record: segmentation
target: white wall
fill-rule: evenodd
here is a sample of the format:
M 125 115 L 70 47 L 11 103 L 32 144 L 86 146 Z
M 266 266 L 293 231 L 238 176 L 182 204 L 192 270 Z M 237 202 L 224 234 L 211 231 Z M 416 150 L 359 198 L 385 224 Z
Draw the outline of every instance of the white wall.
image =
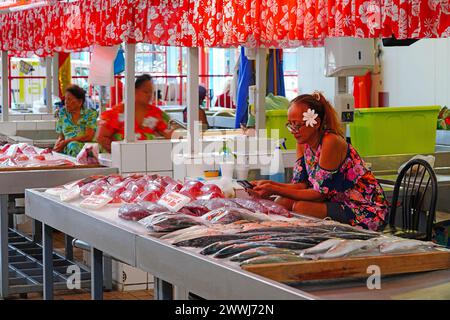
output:
M 299 94 L 305 94 L 314 92 L 315 90 L 322 91 L 327 99 L 331 101 L 334 101 L 335 85 L 335 78 L 328 78 L 324 76 L 325 51 L 323 47 L 319 48 L 299 48 L 298 51 L 299 59 L 298 57 L 299 65 L 299 77 L 298 82 Z
M 394 106 L 435 105 L 450 105 L 450 39 L 422 39 L 410 46 L 406 47 L 382 47 L 381 66 L 381 82 L 374 82 L 375 90 L 384 91 L 389 92 L 389 105 Z
M 378 91 L 389 92 L 389 106 L 443 105 L 450 106 L 450 39 L 422 39 L 408 47 L 382 47 L 380 75 L 372 75 L 372 106 L 378 106 Z M 335 87 L 334 78 L 328 78 L 324 76 L 324 48 L 299 48 L 299 93 L 310 93 L 316 90 L 323 91 L 329 100 L 333 102 Z M 350 91 L 354 88 L 350 77 L 349 83 Z

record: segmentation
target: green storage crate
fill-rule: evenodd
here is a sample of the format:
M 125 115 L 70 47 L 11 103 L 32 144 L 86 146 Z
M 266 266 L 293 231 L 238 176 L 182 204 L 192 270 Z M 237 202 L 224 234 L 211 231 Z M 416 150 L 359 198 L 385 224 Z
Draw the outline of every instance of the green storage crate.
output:
M 286 145 L 287 149 L 296 149 L 296 140 L 294 136 L 288 131 L 286 127 L 287 117 L 287 109 L 281 110 L 266 110 L 266 121 L 267 137 L 272 137 L 271 129 L 279 129 L 278 134 L 280 139 L 286 138 Z
M 434 153 L 436 141 L 436 122 L 441 106 L 414 106 L 412 107 L 392 107 L 355 109 L 354 123 L 350 124 L 350 134 L 352 143 L 360 155 L 364 156 L 398 154 L 413 154 Z

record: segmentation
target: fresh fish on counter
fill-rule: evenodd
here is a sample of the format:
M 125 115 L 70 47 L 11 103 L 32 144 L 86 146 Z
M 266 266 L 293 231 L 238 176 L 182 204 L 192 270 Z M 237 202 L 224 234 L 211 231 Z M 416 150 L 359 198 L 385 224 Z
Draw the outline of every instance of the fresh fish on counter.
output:
M 209 245 L 203 248 L 200 252 L 200 254 L 205 255 L 211 255 L 229 246 L 236 244 L 248 243 L 249 241 L 246 239 L 234 239 L 236 240 L 222 241 L 216 242 Z
M 367 240 L 379 237 L 379 234 L 369 234 L 354 232 L 329 232 L 324 234 L 324 236 L 328 236 L 338 238 L 349 240 Z
M 195 238 L 190 239 L 172 243 L 172 244 L 176 246 L 189 247 L 204 247 L 219 242 L 223 242 L 231 240 L 238 240 L 244 238 L 246 238 L 240 235 L 235 233 L 236 234 L 222 234 L 202 236 Z
M 341 257 L 346 256 L 358 250 L 363 249 L 372 249 L 377 247 L 381 244 L 377 241 L 369 240 L 344 240 L 331 248 L 325 253 L 320 255 L 320 258 L 325 259 L 329 259 Z
M 380 244 L 379 248 L 381 253 L 389 253 L 407 251 L 417 249 L 427 249 L 440 246 L 435 243 L 427 241 L 423 241 L 410 239 L 397 239 L 390 241 L 386 241 Z
M 259 247 L 268 246 L 287 249 L 298 250 L 306 249 L 312 245 L 310 244 L 288 241 L 275 240 L 273 241 L 269 241 L 249 242 L 241 244 L 235 244 L 224 248 L 217 252 L 214 256 L 216 258 L 225 258 L 231 256 L 249 249 Z
M 222 224 L 226 224 L 242 220 L 253 221 L 259 221 L 262 219 L 252 212 L 243 208 L 223 207 L 218 209 L 213 210 L 203 215 L 201 218 L 214 224 L 218 223 Z
M 169 232 L 201 224 L 200 222 L 196 220 L 191 216 L 170 212 L 164 212 L 160 213 L 156 213 L 138 221 L 148 230 L 152 232 Z
M 224 234 L 231 234 L 238 233 L 243 228 L 239 225 L 234 224 L 224 225 L 216 224 L 218 225 L 204 226 L 200 228 L 188 228 L 181 230 L 176 234 L 172 233 L 161 238 L 161 239 L 169 241 L 171 243 L 197 238 L 203 236 L 215 235 Z
M 294 226 L 290 226 L 288 227 L 268 227 L 256 228 L 242 231 L 242 233 L 251 232 L 276 232 L 293 233 L 297 233 L 316 234 L 322 234 L 327 232 L 328 231 L 323 229 L 312 227 L 304 227 Z
M 291 254 L 273 254 L 271 255 L 261 256 L 250 259 L 245 261 L 241 263 L 241 266 L 247 265 L 262 264 L 278 263 L 291 262 L 305 261 L 308 260 L 299 256 Z
M 238 262 L 242 262 L 253 258 L 263 256 L 275 254 L 287 254 L 296 255 L 297 253 L 298 252 L 292 250 L 273 247 L 259 247 L 255 248 L 252 248 L 232 256 L 231 255 L 230 261 Z
M 317 254 L 325 252 L 341 242 L 345 241 L 344 240 L 335 238 L 333 238 L 322 242 L 315 246 L 304 250 L 302 254 Z

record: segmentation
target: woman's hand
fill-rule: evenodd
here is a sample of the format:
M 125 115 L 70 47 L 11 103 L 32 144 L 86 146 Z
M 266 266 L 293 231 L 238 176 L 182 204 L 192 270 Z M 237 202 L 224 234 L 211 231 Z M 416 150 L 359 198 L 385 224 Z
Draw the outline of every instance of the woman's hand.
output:
M 277 192 L 277 185 L 275 185 L 272 181 L 268 180 L 262 180 L 252 189 L 250 189 L 251 193 L 250 191 L 249 193 L 262 198 L 268 198 L 274 195 L 278 195 Z
M 53 149 L 57 152 L 62 152 L 66 146 L 70 141 L 64 139 L 61 139 L 57 140 Z
M 257 187 L 261 185 L 266 183 L 270 183 L 272 181 L 270 180 L 253 180 L 255 181 L 250 181 L 250 182 L 253 186 Z

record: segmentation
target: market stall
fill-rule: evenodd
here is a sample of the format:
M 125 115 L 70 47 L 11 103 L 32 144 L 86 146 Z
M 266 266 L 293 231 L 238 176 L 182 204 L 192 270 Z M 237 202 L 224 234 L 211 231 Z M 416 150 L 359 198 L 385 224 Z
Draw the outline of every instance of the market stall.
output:
M 223 47 L 241 45 L 257 48 L 257 128 L 265 128 L 264 93 L 265 47 L 277 47 L 321 44 L 326 36 L 389 37 L 393 35 L 398 38 L 447 36 L 448 32 L 447 8 L 439 4 L 429 11 L 428 4 L 417 3 L 410 7 L 406 3 L 400 8 L 391 3 L 373 4 L 365 2 L 358 5 L 357 11 L 360 15 L 353 15 L 355 2 L 350 1 L 337 9 L 335 4 L 324 1 L 311 6 L 304 2 L 282 6 L 281 2 L 271 6 L 264 2 L 261 6 L 239 7 L 234 1 L 220 10 L 209 2 L 183 1 L 175 6 L 142 0 L 136 8 L 134 1 L 121 1 L 113 7 L 112 2 L 104 0 L 95 5 L 82 1 L 71 3 L 60 3 L 16 15 L 10 14 L 0 17 L 2 22 L 12 26 L 11 30 L 2 30 L 3 50 L 17 51 L 30 50 L 46 56 L 57 50 L 76 50 L 95 44 L 108 46 L 124 42 L 127 54 L 126 75 L 125 144 L 135 142 L 134 123 L 134 93 L 133 89 L 135 42 L 146 42 L 190 47 L 188 58 L 188 104 L 189 156 L 193 158 L 199 141 L 193 138 L 194 124 L 197 119 L 198 51 L 196 47 L 209 46 Z M 236 266 L 226 266 L 213 259 L 182 248 L 177 248 L 135 229 L 134 225 L 118 222 L 116 209 L 111 209 L 105 215 L 79 208 L 76 203 L 68 204 L 37 190 L 27 191 L 27 214 L 44 223 L 44 264 L 45 298 L 53 298 L 51 253 L 52 249 L 51 230 L 55 228 L 88 242 L 95 248 L 92 252 L 94 281 L 93 298 L 101 298 L 101 255 L 105 252 L 130 264 L 151 272 L 163 281 L 158 281 L 161 297 L 168 297 L 165 289 L 170 289 L 169 282 L 180 288 L 179 295 L 190 290 L 207 298 L 278 297 L 312 298 L 302 292 L 254 275 Z M 216 288 L 212 286 L 214 278 L 206 278 L 207 271 L 221 280 Z M 75 228 L 68 221 L 82 224 L 86 228 Z M 192 282 L 186 282 L 186 272 L 192 272 Z M 26 21 L 30 27 L 18 27 L 19 21 Z M 192 270 L 187 271 L 179 266 L 192 266 Z M 118 232 L 123 242 L 116 242 Z M 229 283 L 240 290 L 230 290 Z M 214 27 L 218 27 L 222 32 L 214 33 Z M 162 263 L 163 259 L 172 262 L 168 265 Z M 232 280 L 225 281 L 224 275 L 228 275 Z M 436 23 L 425 23 L 429 18 Z M 261 25 L 261 20 L 269 22 Z M 57 211 L 62 215 L 51 214 Z M 398 18 L 399 11 L 403 19 Z M 43 20 L 38 17 L 50 17 Z M 37 22 L 41 28 L 35 28 Z M 253 291 L 249 288 L 262 289 Z
M 113 168 L 108 168 L 97 165 L 84 165 L 69 157 L 22 143 L 20 144 L 3 146 L 1 154 L 2 162 L 0 169 L 0 196 L 1 214 L 0 231 L 1 239 L 0 244 L 1 272 L 0 276 L 1 290 L 1 296 L 6 298 L 9 294 L 24 293 L 42 290 L 42 270 L 41 257 L 32 256 L 40 249 L 36 244 L 39 240 L 40 228 L 35 223 L 35 239 L 28 238 L 13 228 L 9 202 L 10 196 L 24 194 L 26 188 L 50 187 L 86 177 L 101 174 L 108 174 L 118 172 Z M 67 242 L 68 254 L 67 259 L 72 260 L 70 253 L 70 238 Z M 65 286 L 65 282 L 60 276 L 59 281 Z M 9 278 L 15 278 L 9 286 Z M 28 254 L 26 249 L 31 249 Z M 16 255 L 15 259 L 10 255 Z M 61 260 L 61 256 L 55 258 Z M 10 238 L 12 243 L 8 244 Z
M 77 198 L 66 202 L 52 194 L 54 189 L 27 190 L 27 214 L 45 224 L 44 250 L 47 254 L 52 251 L 51 232 L 56 229 L 86 240 L 96 248 L 93 254 L 93 299 L 102 299 L 101 256 L 103 252 L 155 275 L 158 279 L 156 283 L 156 296 L 161 299 L 184 298 L 191 292 L 208 299 L 318 299 L 322 294 L 337 297 L 342 291 L 348 299 L 361 298 L 361 290 L 365 297 L 394 299 L 408 294 L 421 298 L 421 289 L 447 283 L 450 266 L 450 252 L 436 244 L 398 238 L 358 229 L 337 223 L 296 216 L 272 204 L 260 200 L 244 198 L 221 198 L 203 199 L 207 194 L 197 190 L 198 182 L 184 183 L 177 194 L 197 194 L 197 200 L 192 200 L 176 211 L 168 213 L 161 195 L 153 188 L 163 181 L 167 182 L 166 194 L 179 184 L 167 177 L 145 176 L 124 177 L 112 176 L 77 186 L 82 189 Z M 119 201 L 112 196 L 117 191 L 103 182 L 114 180 L 115 186 L 122 186 L 130 191 L 125 196 L 119 195 L 120 199 L 128 198 L 129 203 L 95 205 L 93 199 L 110 194 L 109 201 Z M 381 270 L 382 281 L 389 283 L 388 289 L 373 290 L 361 286 L 371 274 L 367 268 L 377 264 Z M 45 280 L 45 299 L 53 299 L 52 265 L 44 254 Z M 129 198 L 139 183 L 146 183 L 146 190 Z M 402 286 L 409 279 L 414 281 L 408 286 Z M 51 215 L 52 211 L 59 211 L 59 216 Z M 444 297 L 446 291 L 437 291 Z M 143 197 L 151 202 L 141 202 Z M 425 274 L 417 274 L 425 271 L 432 271 Z M 209 190 L 215 188 L 207 184 Z

